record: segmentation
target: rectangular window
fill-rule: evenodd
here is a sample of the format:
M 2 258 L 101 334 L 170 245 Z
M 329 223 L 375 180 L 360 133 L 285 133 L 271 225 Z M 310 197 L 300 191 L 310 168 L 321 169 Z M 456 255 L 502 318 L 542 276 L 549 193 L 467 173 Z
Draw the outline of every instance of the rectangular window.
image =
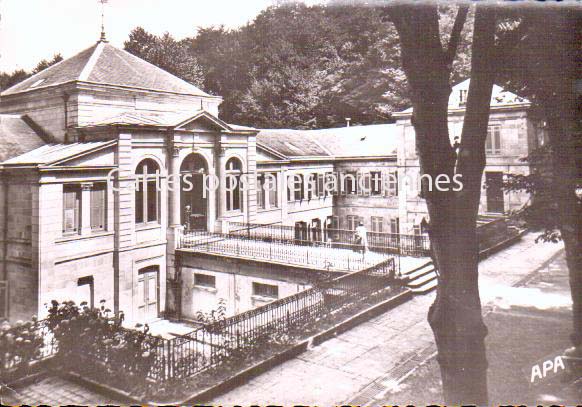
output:
M 358 224 L 358 216 L 353 215 L 349 215 L 347 216 L 348 228 L 350 230 L 355 230 Z
M 257 207 L 260 209 L 265 209 L 265 178 L 264 174 L 258 174 L 257 177 L 256 199 L 257 203 Z
M 306 190 L 307 199 L 309 200 L 317 196 L 317 174 L 311 173 L 313 174 L 309 174 L 307 184 L 307 192 Z
M 304 177 L 302 174 L 299 174 L 294 177 L 294 200 L 297 201 L 303 200 L 305 198 L 305 194 Z
M 195 273 L 194 276 L 194 285 L 204 287 L 212 288 L 216 288 L 216 280 L 215 276 L 203 274 Z
M 485 148 L 487 154 L 500 154 L 501 152 L 500 126 L 496 125 L 488 126 L 488 128 Z
M 340 224 L 339 217 L 337 216 L 332 216 L 331 219 L 331 228 L 334 229 L 338 229 L 340 228 Z
M 381 172 L 377 171 L 370 173 L 371 179 L 371 195 L 380 195 L 382 190 L 382 179 Z
M 332 195 L 336 195 L 338 192 L 338 181 L 334 174 L 335 173 L 329 173 L 329 172 L 325 174 L 324 179 L 325 177 L 324 186 L 324 196 Z
M 421 226 L 419 225 L 413 225 L 413 234 L 417 236 L 420 236 L 422 233 Z
M 322 197 L 325 196 L 325 175 L 323 174 L 317 174 L 317 195 L 318 197 Z
M 392 220 L 391 218 L 390 225 L 391 231 L 389 231 L 393 234 L 399 234 L 400 230 L 399 229 L 399 218 L 393 218 Z
M 268 284 L 253 282 L 253 295 L 258 296 L 271 298 L 276 299 L 279 297 L 278 290 L 278 286 Z
M 78 233 L 80 232 L 80 219 L 81 197 L 81 185 L 63 185 L 63 233 L 67 234 Z
M 388 176 L 387 192 L 389 196 L 398 196 L 398 173 L 394 171 L 389 173 Z
M 270 173 L 266 175 L 266 180 L 268 199 L 270 208 L 278 208 L 278 194 L 277 189 L 278 191 L 277 180 L 277 173 Z
M 464 89 L 460 89 L 462 90 L 459 90 L 459 105 L 465 105 L 466 103 L 468 90 Z
M 95 183 L 90 192 L 90 214 L 91 230 L 105 230 L 106 226 L 107 203 L 106 196 L 107 190 L 106 183 Z
M 374 232 L 379 232 L 379 233 L 383 232 L 383 219 L 382 217 L 378 217 L 372 216 L 371 219 L 371 231 Z
M 357 173 L 356 173 L 351 172 L 344 175 L 344 180 L 343 178 L 344 184 L 344 190 L 346 194 L 353 194 L 351 195 L 357 194 Z

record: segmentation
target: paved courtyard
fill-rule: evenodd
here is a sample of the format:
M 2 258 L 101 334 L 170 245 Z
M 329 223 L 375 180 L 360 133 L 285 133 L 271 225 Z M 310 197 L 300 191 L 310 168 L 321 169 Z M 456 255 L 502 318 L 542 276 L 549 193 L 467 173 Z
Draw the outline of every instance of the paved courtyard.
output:
M 427 309 L 434 299 L 434 293 L 422 296 L 418 296 L 391 311 L 370 320 L 318 346 L 312 348 L 295 358 L 282 364 L 208 403 L 212 405 L 245 405 L 256 404 L 295 405 L 299 404 L 308 405 L 370 404 L 370 400 L 382 401 L 396 386 L 394 381 L 435 352 L 432 333 L 426 321 Z M 535 235 L 529 234 L 513 246 L 481 262 L 481 287 L 483 303 L 501 307 L 511 301 L 512 287 L 534 271 L 551 267 L 550 260 L 558 255 L 562 246 L 550 244 L 535 244 Z M 74 383 L 55 377 L 48 377 L 34 384 L 19 389 L 15 395 L 2 395 L 4 404 L 90 404 L 121 404 Z M 160 321 L 160 331 L 167 331 L 167 327 Z M 521 302 L 528 298 L 521 296 Z M 531 293 L 536 295 L 534 286 Z
M 364 404 L 370 400 L 381 399 L 395 384 L 395 380 L 434 352 L 433 336 L 426 318 L 428 308 L 433 301 L 435 293 L 415 297 L 410 301 L 388 312 L 362 324 L 338 336 L 259 376 L 247 383 L 211 401 L 211 405 L 259 404 L 264 405 L 268 404 L 289 405 L 293 404 L 318 405 Z M 481 290 L 484 304 L 502 300 L 510 287 L 541 267 L 546 267 L 550 259 L 559 253 L 563 245 L 551 244 L 535 244 L 535 234 L 527 234 L 516 244 L 480 262 Z

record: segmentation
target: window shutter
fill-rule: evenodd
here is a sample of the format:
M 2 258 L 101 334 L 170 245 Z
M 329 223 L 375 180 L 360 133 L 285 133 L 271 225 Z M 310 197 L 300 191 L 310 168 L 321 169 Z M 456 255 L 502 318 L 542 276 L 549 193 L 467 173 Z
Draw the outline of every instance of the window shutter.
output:
M 91 191 L 90 197 L 91 199 L 91 211 L 90 215 L 91 221 L 91 228 L 95 230 L 100 230 L 105 228 L 106 212 L 106 191 L 105 186 L 99 185 L 94 187 Z

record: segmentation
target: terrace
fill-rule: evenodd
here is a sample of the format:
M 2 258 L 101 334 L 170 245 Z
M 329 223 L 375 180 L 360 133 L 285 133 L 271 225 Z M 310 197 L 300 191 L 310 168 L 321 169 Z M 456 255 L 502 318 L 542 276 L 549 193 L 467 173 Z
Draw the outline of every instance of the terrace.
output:
M 349 230 L 308 228 L 302 229 L 279 225 L 243 224 L 231 223 L 229 233 L 212 233 L 196 231 L 185 231 L 180 238 L 178 249 L 189 252 L 206 253 L 221 256 L 233 257 L 312 269 L 342 272 L 355 272 L 376 265 L 390 258 L 395 258 L 397 270 L 412 267 L 423 263 L 418 257 L 426 257 L 430 249 L 427 236 L 413 236 L 385 233 L 368 233 L 368 251 L 364 254 L 360 251 L 360 247 L 354 242 L 354 232 Z

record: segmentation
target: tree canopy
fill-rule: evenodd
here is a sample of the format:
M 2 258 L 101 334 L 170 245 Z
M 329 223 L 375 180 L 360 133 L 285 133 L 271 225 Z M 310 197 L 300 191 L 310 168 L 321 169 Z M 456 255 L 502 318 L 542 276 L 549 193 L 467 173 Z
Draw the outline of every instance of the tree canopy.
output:
M 380 8 L 339 5 L 319 5 L 309 6 L 299 3 L 285 3 L 270 7 L 263 11 L 250 23 L 237 29 L 229 30 L 222 26 L 199 28 L 195 37 L 177 41 L 167 34 L 159 38 L 138 27 L 134 30 L 125 45 L 127 50 L 186 80 L 199 85 L 207 92 L 222 96 L 221 117 L 228 121 L 263 128 L 317 128 L 343 125 L 347 116 L 356 124 L 369 124 L 389 121 L 391 112 L 398 111 L 410 106 L 406 79 L 400 64 L 400 46 L 397 33 Z M 471 23 L 467 23 L 453 65 L 453 83 L 465 79 L 469 73 Z M 454 20 L 454 7 L 441 7 L 439 15 L 443 30 L 443 42 L 450 33 Z M 199 82 L 190 75 L 199 68 L 202 73 L 193 77 L 203 79 Z

